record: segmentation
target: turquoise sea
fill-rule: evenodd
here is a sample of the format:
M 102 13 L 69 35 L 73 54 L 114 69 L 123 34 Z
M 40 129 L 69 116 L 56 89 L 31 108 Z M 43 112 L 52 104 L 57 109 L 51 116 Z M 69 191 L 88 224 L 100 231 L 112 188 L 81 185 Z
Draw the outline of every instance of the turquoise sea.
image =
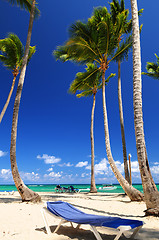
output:
M 27 184 L 27 186 L 31 189 L 36 192 L 55 192 L 55 190 L 56 184 Z M 100 184 L 96 184 L 97 190 L 99 192 L 105 192 L 120 193 L 124 193 L 123 189 L 122 188 L 119 184 L 113 184 L 116 188 L 112 190 L 104 189 L 100 189 L 104 185 Z M 69 187 L 71 185 L 80 190 L 80 192 L 89 192 L 90 186 L 90 184 L 59 184 L 63 187 Z M 0 191 L 17 191 L 15 185 L 0 185 Z M 134 187 L 142 192 L 143 192 L 143 189 L 141 184 L 133 184 Z M 159 191 L 159 184 L 156 184 L 156 185 Z

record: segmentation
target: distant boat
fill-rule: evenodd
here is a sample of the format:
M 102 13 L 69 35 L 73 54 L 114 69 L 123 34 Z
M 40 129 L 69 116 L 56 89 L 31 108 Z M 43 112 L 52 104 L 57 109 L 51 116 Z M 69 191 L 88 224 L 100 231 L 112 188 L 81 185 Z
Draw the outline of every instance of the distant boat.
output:
M 100 189 L 98 190 L 113 190 L 117 188 L 117 187 L 110 184 L 111 185 L 103 184 L 103 186 L 98 188 Z

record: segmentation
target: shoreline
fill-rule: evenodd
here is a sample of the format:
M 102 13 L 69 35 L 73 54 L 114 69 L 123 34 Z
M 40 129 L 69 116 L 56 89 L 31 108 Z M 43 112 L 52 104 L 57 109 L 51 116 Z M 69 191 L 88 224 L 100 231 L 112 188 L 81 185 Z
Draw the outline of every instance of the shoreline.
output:
M 128 197 L 120 193 L 99 193 L 95 194 L 89 193 L 65 193 L 43 192 L 38 192 L 42 199 L 42 202 L 37 204 L 31 203 L 22 203 L 18 192 L 14 192 L 13 196 L 9 194 L 0 194 L 0 223 L 1 221 L 0 230 L 0 239 L 7 240 L 32 240 L 36 239 L 41 240 L 49 239 L 62 240 L 68 239 L 81 240 L 95 240 L 93 233 L 89 229 L 89 225 L 82 225 L 80 230 L 76 230 L 71 228 L 69 223 L 62 225 L 57 233 L 51 233 L 51 235 L 46 235 L 44 224 L 40 210 L 44 205 L 44 201 L 67 201 L 77 208 L 87 213 L 109 216 L 115 216 L 117 217 L 134 219 L 143 221 L 145 223 L 143 227 L 139 232 L 137 239 L 155 240 L 159 239 L 159 217 L 154 217 L 150 216 L 146 217 L 144 215 L 144 211 L 146 207 L 144 202 L 131 202 Z M 102 227 L 103 228 L 98 228 L 103 240 L 112 240 L 116 230 L 113 230 Z M 48 220 L 52 232 L 59 221 L 50 215 L 48 215 Z M 120 240 L 126 240 L 126 237 L 121 237 Z M 129 231 L 125 235 L 129 236 Z

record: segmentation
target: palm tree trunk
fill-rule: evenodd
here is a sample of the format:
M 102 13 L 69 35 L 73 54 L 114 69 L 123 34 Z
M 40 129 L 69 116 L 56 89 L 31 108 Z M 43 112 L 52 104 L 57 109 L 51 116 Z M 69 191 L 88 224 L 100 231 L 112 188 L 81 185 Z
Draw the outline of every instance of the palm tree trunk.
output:
M 11 96 L 14 88 L 16 78 L 18 74 L 18 71 L 16 75 L 15 73 L 13 80 L 10 92 L 9 93 L 7 100 L 4 106 L 0 115 L 0 124 L 2 120 L 7 108 L 10 101 Z
M 90 132 L 91 140 L 91 185 L 90 192 L 93 193 L 97 193 L 97 191 L 95 183 L 94 165 L 94 133 L 93 129 L 94 125 L 94 119 L 95 103 L 96 99 L 95 98 L 95 94 L 93 94 L 93 104 L 92 108 L 91 121 L 91 128 Z
M 124 167 L 125 174 L 125 178 L 130 184 L 130 179 L 128 167 L 127 158 L 126 144 L 125 137 L 124 124 L 123 111 L 122 102 L 121 85 L 121 67 L 120 60 L 118 60 L 118 101 L 119 107 L 120 123 L 121 129 L 122 143 L 123 151 Z
M 145 202 L 147 207 L 146 214 L 149 215 L 154 215 L 159 216 L 159 193 L 154 186 L 154 184 L 151 179 L 151 176 L 149 170 L 147 166 L 147 159 L 145 147 L 145 142 L 144 133 L 143 122 L 142 103 L 142 99 L 141 66 L 140 43 L 139 25 L 138 16 L 137 1 L 135 0 L 131 0 L 132 21 L 133 35 L 133 92 L 134 114 L 134 121 L 135 129 L 136 141 L 137 153 L 140 171 L 142 182 L 145 199 Z
M 153 186 L 157 192 L 157 188 L 152 176 L 151 171 L 149 165 L 147 154 L 146 145 L 145 147 L 146 161 L 146 165 L 149 172 L 151 181 L 153 185 Z
M 30 15 L 29 27 L 28 32 L 26 45 L 25 50 L 22 67 L 17 90 L 14 104 L 13 117 L 12 124 L 11 141 L 10 152 L 11 166 L 13 178 L 16 187 L 18 191 L 22 198 L 22 201 L 39 201 L 42 199 L 39 195 L 28 188 L 27 187 L 22 180 L 18 171 L 18 169 L 16 161 L 16 146 L 17 132 L 18 116 L 20 103 L 23 86 L 25 75 L 27 62 L 31 37 L 33 23 L 34 17 L 35 4 L 35 0 L 33 0 L 32 3 L 32 9 Z
M 130 180 L 130 185 L 132 185 L 132 180 L 131 167 L 131 154 L 129 154 L 129 166 Z
M 113 172 L 116 177 L 118 181 L 129 198 L 133 201 L 142 201 L 143 199 L 143 194 L 139 191 L 133 187 L 127 182 L 119 171 L 116 165 L 112 156 L 110 144 L 109 133 L 108 126 L 107 111 L 106 106 L 105 89 L 105 71 L 103 71 L 102 78 L 102 85 L 103 103 L 103 107 L 104 123 L 105 137 L 105 141 L 107 156 L 109 162 Z

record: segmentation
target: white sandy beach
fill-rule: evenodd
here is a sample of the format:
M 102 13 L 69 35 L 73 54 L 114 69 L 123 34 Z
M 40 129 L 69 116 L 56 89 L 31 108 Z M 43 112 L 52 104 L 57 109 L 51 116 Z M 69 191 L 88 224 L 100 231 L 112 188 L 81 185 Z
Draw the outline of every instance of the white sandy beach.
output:
M 145 223 L 143 227 L 136 238 L 141 240 L 146 239 L 156 240 L 159 239 L 159 217 L 144 217 L 144 212 L 143 212 L 146 208 L 144 203 L 130 202 L 129 198 L 121 194 L 97 193 L 99 194 L 81 193 L 74 194 L 66 193 L 39 193 L 42 198 L 42 202 L 37 204 L 29 203 L 22 203 L 18 192 L 15 192 L 14 195 L 0 194 L 0 239 L 7 240 L 66 240 L 64 239 L 71 240 L 94 240 L 96 239 L 93 233 L 89 229 L 89 225 L 82 225 L 80 229 L 78 230 L 72 228 L 69 223 L 65 224 L 61 226 L 57 233 L 53 233 L 56 225 L 58 224 L 58 220 L 48 215 L 48 221 L 51 228 L 52 233 L 48 236 L 46 233 L 43 220 L 41 214 L 40 210 L 43 206 L 45 201 L 66 201 L 72 204 L 76 207 L 87 213 L 97 214 L 111 216 L 117 216 L 121 217 L 141 220 Z M 103 240 L 110 240 L 114 239 L 116 230 L 112 230 L 104 228 L 98 228 Z M 126 240 L 126 237 L 122 236 L 119 240 Z M 127 232 L 126 234 L 127 238 L 131 232 Z

